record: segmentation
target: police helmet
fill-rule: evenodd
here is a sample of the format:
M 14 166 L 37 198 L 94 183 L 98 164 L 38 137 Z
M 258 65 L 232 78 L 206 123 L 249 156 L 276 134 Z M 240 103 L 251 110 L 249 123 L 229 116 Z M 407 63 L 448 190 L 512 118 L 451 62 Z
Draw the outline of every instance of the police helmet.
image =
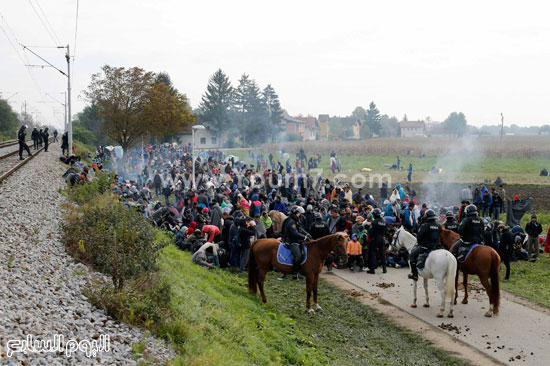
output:
M 300 212 L 300 210 L 299 206 L 293 206 L 290 211 L 291 214 L 294 215 Z
M 195 229 L 194 231 L 194 235 L 201 235 L 201 230 L 199 229 Z
M 426 219 L 435 219 L 436 215 L 434 210 L 432 209 L 428 209 L 425 213 L 424 215 Z
M 446 213 L 446 217 L 449 218 L 454 218 L 454 215 L 452 211 L 447 211 Z
M 382 212 L 379 208 L 375 208 L 372 212 L 373 217 L 378 218 L 380 218 L 382 216 Z
M 322 220 L 322 216 L 321 213 L 317 212 L 314 212 L 314 219 L 317 220 Z
M 470 205 L 466 207 L 466 214 L 469 216 L 477 215 L 478 213 L 477 207 L 474 205 Z

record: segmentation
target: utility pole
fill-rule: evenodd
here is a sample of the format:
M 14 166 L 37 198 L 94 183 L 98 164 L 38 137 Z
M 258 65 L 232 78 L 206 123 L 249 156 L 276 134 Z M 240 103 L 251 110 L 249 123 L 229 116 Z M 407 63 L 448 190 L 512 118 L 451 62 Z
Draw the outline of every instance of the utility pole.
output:
M 71 109 L 71 85 L 70 62 L 70 58 L 69 45 L 67 45 L 67 51 L 66 55 L 67 65 L 67 70 L 68 88 L 67 92 L 68 100 L 67 99 L 68 109 L 67 121 L 68 131 L 68 147 L 69 155 L 73 154 L 72 153 L 72 132 Z
M 501 115 L 501 130 L 500 137 L 502 140 L 503 136 L 504 120 L 503 114 L 502 112 Z

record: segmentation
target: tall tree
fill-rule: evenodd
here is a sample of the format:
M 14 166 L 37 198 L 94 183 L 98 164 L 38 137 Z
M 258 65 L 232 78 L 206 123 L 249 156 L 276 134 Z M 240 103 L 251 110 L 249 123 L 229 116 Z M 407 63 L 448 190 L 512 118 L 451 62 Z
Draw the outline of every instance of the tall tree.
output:
M 161 137 L 167 134 L 180 132 L 193 123 L 194 119 L 191 114 L 185 96 L 176 91 L 171 94 L 168 86 L 164 82 L 155 83 L 156 74 L 137 67 L 130 68 L 116 67 L 105 65 L 100 72 L 92 75 L 92 80 L 84 94 L 88 101 L 98 106 L 99 118 L 104 121 L 103 130 L 108 137 L 119 144 L 126 150 L 133 145 L 141 138 L 148 135 Z
M 250 78 L 247 74 L 243 74 L 240 79 L 236 92 L 235 100 L 236 118 L 235 122 L 243 143 L 248 144 L 253 144 L 266 141 L 266 136 L 265 131 L 267 127 L 268 117 L 266 106 L 263 102 L 260 89 L 254 80 Z
M 397 118 L 395 117 L 389 117 L 389 116 L 385 114 L 381 116 L 380 121 L 382 127 L 381 130 L 381 136 L 387 137 L 394 136 L 398 136 L 399 134 L 399 123 Z
M 375 102 L 371 102 L 369 105 L 369 109 L 367 110 L 366 117 L 366 123 L 372 133 L 377 135 L 380 136 L 381 134 L 380 111 L 376 108 Z
M 163 83 L 169 88 L 169 92 L 172 93 L 176 92 L 175 91 L 173 84 L 169 75 L 167 72 L 160 72 L 160 73 L 156 75 L 155 82 L 156 83 Z
M 367 115 L 367 113 L 363 107 L 359 106 L 357 106 L 352 113 L 352 116 L 358 118 L 362 120 L 365 120 Z
M 263 104 L 265 105 L 268 115 L 270 128 L 273 129 L 273 133 L 271 135 L 271 142 L 275 142 L 276 137 L 282 130 L 282 121 L 283 111 L 280 105 L 279 97 L 272 86 L 269 84 L 262 90 Z
M 218 144 L 221 144 L 221 134 L 229 127 L 230 119 L 230 112 L 234 102 L 234 90 L 228 77 L 220 68 L 210 77 L 206 92 L 202 97 L 200 105 L 201 115 L 201 119 L 210 123 L 216 130 L 220 136 L 218 139 Z
M 85 129 L 90 131 L 94 135 L 97 142 L 98 143 L 103 145 L 106 141 L 105 136 L 102 132 L 102 123 L 103 123 L 99 117 L 99 109 L 96 105 L 92 104 L 85 107 L 81 112 L 76 115 L 75 121 L 73 121 L 73 128 L 78 126 Z
M 442 124 L 445 130 L 455 133 L 460 137 L 464 136 L 467 130 L 467 122 L 465 116 L 462 112 L 456 113 L 458 112 L 452 112 Z
M 4 137 L 12 139 L 16 138 L 19 122 L 17 115 L 6 100 L 0 98 L 0 137 Z

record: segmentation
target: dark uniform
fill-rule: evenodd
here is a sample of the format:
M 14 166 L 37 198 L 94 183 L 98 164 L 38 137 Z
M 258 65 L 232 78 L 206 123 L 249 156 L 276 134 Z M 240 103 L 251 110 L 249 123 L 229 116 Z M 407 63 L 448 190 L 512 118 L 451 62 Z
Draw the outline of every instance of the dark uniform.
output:
M 315 240 L 325 236 L 330 235 L 330 231 L 326 223 L 323 222 L 322 218 L 318 219 L 314 219 L 316 220 L 309 226 L 309 233 L 312 237 Z
M 506 268 L 506 273 L 505 278 L 507 281 L 510 277 L 510 259 L 512 255 L 514 248 L 514 235 L 508 227 L 504 227 L 504 228 L 501 234 L 500 241 L 498 249 L 498 252 Z
M 447 230 L 454 231 L 452 232 L 458 233 L 458 229 L 459 225 L 453 218 L 447 218 L 447 220 L 443 225 L 443 227 Z
M 49 135 L 48 128 L 45 128 L 43 132 L 42 136 L 44 143 L 44 152 L 46 152 L 48 151 L 49 139 Z
M 462 258 L 458 258 L 459 250 L 462 245 L 479 244 L 484 244 L 483 238 L 485 230 L 484 224 L 481 218 L 478 217 L 477 208 L 473 205 L 471 205 L 466 208 L 467 217 L 460 223 L 458 231 L 461 236 L 462 240 L 457 243 L 452 249 L 452 253 L 460 260 Z
M 418 256 L 424 253 L 437 249 L 440 245 L 440 234 L 442 229 L 440 224 L 435 221 L 436 217 L 429 217 L 425 219 L 425 223 L 421 226 L 417 236 L 418 244 L 410 253 L 409 258 L 412 273 L 411 278 L 416 280 L 418 277 L 417 266 L 416 268 Z
M 306 238 L 308 234 L 303 228 L 301 224 L 301 220 L 294 213 L 284 221 L 282 229 L 284 234 L 285 241 L 290 247 L 291 252 L 293 261 L 293 269 L 295 273 L 299 272 L 301 266 L 300 263 L 302 258 L 301 254 L 301 250 L 300 246 Z
M 459 226 L 458 231 L 462 238 L 465 243 L 472 244 L 483 244 L 484 225 L 481 219 L 477 216 L 469 216 L 465 218 Z
M 374 219 L 371 224 L 368 230 L 368 234 L 371 239 L 372 240 L 368 249 L 369 269 L 368 273 L 374 274 L 377 263 L 377 250 L 379 251 L 381 258 L 383 269 L 383 273 L 386 273 L 385 238 L 387 228 L 385 219 L 380 216 Z
M 29 149 L 28 145 L 26 143 L 26 135 L 25 130 L 26 132 L 26 126 L 24 125 L 19 129 L 18 133 L 19 153 L 20 160 L 24 160 L 22 154 L 25 149 L 28 154 L 28 156 L 32 156 Z
M 62 154 L 65 155 L 65 150 L 67 150 L 67 155 L 71 155 L 68 153 L 70 153 L 68 149 L 68 134 L 66 131 L 62 136 L 62 142 L 61 146 L 62 150 Z
M 31 138 L 33 141 L 33 149 L 36 150 L 38 149 L 38 130 L 35 128 L 34 128 L 31 134 Z

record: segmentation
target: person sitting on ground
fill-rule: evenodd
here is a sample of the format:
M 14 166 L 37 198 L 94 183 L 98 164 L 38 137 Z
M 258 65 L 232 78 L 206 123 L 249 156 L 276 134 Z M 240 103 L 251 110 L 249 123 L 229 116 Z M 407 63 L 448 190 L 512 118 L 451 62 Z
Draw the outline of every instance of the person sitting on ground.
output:
M 192 262 L 196 264 L 204 266 L 210 269 L 215 265 L 219 267 L 218 249 L 218 245 L 214 243 L 207 242 L 200 247 L 192 256 Z

